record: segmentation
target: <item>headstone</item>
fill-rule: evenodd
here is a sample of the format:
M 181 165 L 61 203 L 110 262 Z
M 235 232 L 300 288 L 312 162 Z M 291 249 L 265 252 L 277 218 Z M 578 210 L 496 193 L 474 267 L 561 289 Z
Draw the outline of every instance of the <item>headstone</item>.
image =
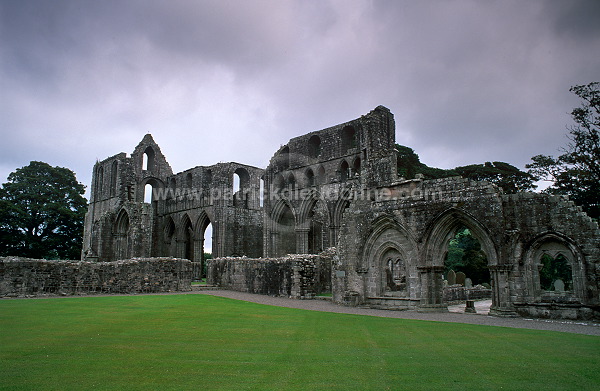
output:
M 465 282 L 466 275 L 462 272 L 458 272 L 457 274 L 456 272 L 456 284 L 459 284 L 464 286 Z
M 448 273 L 447 277 L 448 285 L 451 286 L 455 284 L 456 284 L 456 275 L 454 271 L 452 270 L 451 269 Z
M 561 279 L 558 279 L 554 281 L 554 291 L 557 292 L 564 292 L 565 288 L 564 283 Z
M 465 288 L 467 288 L 468 289 L 473 287 L 472 280 L 469 278 L 465 278 Z

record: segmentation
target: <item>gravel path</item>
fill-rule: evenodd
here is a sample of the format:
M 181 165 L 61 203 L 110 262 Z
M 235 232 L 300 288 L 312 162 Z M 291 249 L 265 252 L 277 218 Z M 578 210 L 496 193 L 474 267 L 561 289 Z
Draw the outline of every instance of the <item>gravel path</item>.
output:
M 327 312 L 374 316 L 380 317 L 435 321 L 506 327 L 528 329 L 553 331 L 600 336 L 600 324 L 588 322 L 548 320 L 517 318 L 503 318 L 484 315 L 452 312 L 435 312 L 423 313 L 415 311 L 396 311 L 351 307 L 347 307 L 334 304 L 327 300 L 298 300 L 281 297 L 276 297 L 224 290 L 207 290 L 193 293 L 223 297 L 268 305 Z

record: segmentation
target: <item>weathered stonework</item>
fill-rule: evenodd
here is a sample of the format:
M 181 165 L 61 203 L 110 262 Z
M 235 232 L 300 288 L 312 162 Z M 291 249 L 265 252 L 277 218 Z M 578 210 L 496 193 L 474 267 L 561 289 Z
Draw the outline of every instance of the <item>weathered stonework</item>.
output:
M 480 243 L 486 255 L 492 288 L 491 314 L 600 319 L 600 232 L 598 225 L 566 198 L 533 193 L 507 194 L 490 183 L 472 181 L 458 177 L 433 180 L 399 178 L 393 114 L 386 108 L 379 106 L 365 115 L 348 122 L 291 139 L 275 153 L 265 170 L 236 163 L 221 163 L 207 167 L 197 167 L 175 175 L 150 135 L 146 136 L 129 157 L 123 153 L 97 163 L 94 169 L 91 200 L 85 224 L 83 259 L 108 261 L 133 257 L 175 256 L 192 260 L 196 278 L 202 276 L 204 231 L 210 222 L 213 226 L 213 257 L 281 258 L 289 254 L 316 254 L 330 247 L 338 248 L 332 264 L 331 287 L 334 301 L 341 304 L 375 306 L 393 309 L 447 310 L 442 274 L 449 241 L 461 227 L 467 227 Z M 290 265 L 273 268 L 287 277 L 270 276 L 267 265 L 276 261 L 255 261 L 227 259 L 213 262 L 210 277 L 223 286 L 273 294 L 292 294 Z M 570 271 L 566 283 L 556 280 L 557 290 L 544 290 L 540 281 L 543 256 L 565 259 Z M 160 192 L 151 202 L 144 202 L 144 188 L 148 183 Z M 278 282 L 279 286 L 252 281 L 239 282 L 251 275 Z M 240 184 L 234 190 L 234 175 Z
M 12 257 L 0 258 L 0 297 L 22 297 L 29 296 L 62 295 L 146 293 L 152 293 L 176 291 L 187 291 L 191 290 L 192 269 L 190 260 L 167 258 L 135 259 L 111 262 L 65 261 L 56 261 L 40 260 Z
M 321 293 L 331 291 L 330 283 L 331 279 L 331 264 L 334 251 L 331 249 L 320 254 L 298 254 L 277 258 L 262 258 L 258 259 L 226 257 L 208 260 L 207 283 L 211 285 L 215 285 L 231 290 L 277 296 L 286 296 L 299 299 L 309 299 Z

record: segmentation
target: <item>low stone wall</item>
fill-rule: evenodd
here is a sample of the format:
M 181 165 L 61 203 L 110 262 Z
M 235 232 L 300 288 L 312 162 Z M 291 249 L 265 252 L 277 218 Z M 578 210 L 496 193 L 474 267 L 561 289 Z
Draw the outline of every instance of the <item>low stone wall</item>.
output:
M 478 285 L 471 288 L 465 288 L 464 286 L 456 285 L 444 287 L 444 301 L 448 303 L 464 302 L 467 300 L 475 300 L 492 299 L 492 290 Z
M 107 262 L 69 261 L 58 261 L 38 260 L 14 257 L 0 258 L 0 297 L 18 297 L 48 295 L 56 295 L 152 293 L 174 291 L 191 291 L 192 263 L 188 260 L 169 258 L 144 258 Z
M 275 296 L 286 296 L 301 299 L 309 299 L 323 292 L 331 292 L 331 261 L 335 250 L 331 249 L 318 255 L 308 254 L 297 254 L 279 258 L 248 258 L 228 257 L 212 259 L 207 261 L 207 283 L 231 290 Z

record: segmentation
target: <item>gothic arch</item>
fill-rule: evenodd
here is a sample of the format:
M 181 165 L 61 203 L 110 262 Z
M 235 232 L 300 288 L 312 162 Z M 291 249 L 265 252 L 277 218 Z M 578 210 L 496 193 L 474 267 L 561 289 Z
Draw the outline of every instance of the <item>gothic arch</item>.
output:
M 141 191 L 140 198 L 142 202 L 148 199 L 146 192 L 147 192 L 146 186 L 149 185 L 152 187 L 152 195 L 150 199 L 154 202 L 158 200 L 153 196 L 156 194 L 155 189 L 164 189 L 165 186 L 163 181 L 155 177 L 145 177 L 141 182 Z M 163 192 L 158 192 L 165 198 L 166 198 L 164 194 L 161 194 Z
M 338 240 L 338 235 L 341 224 L 345 211 L 350 207 L 350 203 L 353 198 L 352 187 L 347 187 L 340 192 L 340 195 L 331 213 L 331 235 L 330 242 L 332 246 L 337 246 Z
M 286 199 L 280 199 L 274 206 L 271 213 L 271 217 L 270 221 L 271 229 L 270 231 L 271 255 L 276 256 L 282 256 L 291 253 L 296 253 L 296 236 L 295 232 L 297 216 L 291 204 Z
M 114 239 L 116 260 L 127 259 L 131 258 L 130 237 L 130 220 L 128 212 L 123 207 L 119 212 L 115 221 L 114 230 Z
M 458 228 L 463 226 L 469 229 L 481 245 L 481 248 L 486 254 L 489 266 L 498 264 L 498 254 L 496 246 L 492 240 L 492 235 L 486 227 L 473 216 L 464 211 L 453 208 L 451 208 L 439 214 L 429 225 L 424 236 L 425 247 L 424 256 L 420 261 L 422 267 L 433 266 L 443 266 L 448 244 Z
M 523 259 L 524 272 L 523 275 L 525 282 L 527 300 L 536 301 L 540 301 L 543 291 L 540 282 L 540 273 L 542 268 L 541 259 L 544 254 L 548 255 L 552 258 L 556 258 L 562 256 L 567 259 L 572 271 L 572 292 L 564 292 L 563 296 L 570 296 L 582 300 L 585 296 L 585 258 L 582 252 L 572 239 L 565 235 L 555 232 L 546 232 L 537 236 L 525 249 Z
M 164 255 L 171 257 L 176 257 L 176 228 L 174 220 L 171 216 L 167 216 L 165 220 L 164 231 Z
M 205 276 L 204 268 L 205 258 L 205 234 L 209 225 L 212 225 L 212 237 L 210 238 L 212 245 L 212 255 L 218 254 L 218 245 L 216 242 L 216 231 L 213 223 L 206 210 L 202 210 L 196 221 L 195 228 L 196 245 L 199 247 L 196 250 L 196 259 L 199 259 L 200 263 L 200 270 L 195 273 L 199 279 Z
M 314 172 L 311 168 L 308 168 L 305 172 L 305 187 L 312 187 L 316 184 Z
M 103 166 L 99 165 L 96 170 L 95 195 L 96 195 L 95 199 L 97 200 L 101 200 L 102 199 L 104 183 L 104 170 Z
M 181 219 L 180 226 L 179 224 L 178 242 L 181 243 L 180 253 L 180 257 L 194 262 L 194 232 L 193 225 L 189 216 L 186 212 Z
M 151 171 L 155 170 L 155 151 L 153 147 L 151 146 L 147 146 L 149 147 L 146 147 L 142 155 L 142 170 Z
M 114 160 L 111 165 L 111 177 L 110 192 L 110 196 L 113 197 L 117 194 L 117 186 L 118 180 L 117 182 L 118 170 L 118 161 Z
M 330 246 L 329 239 L 329 229 L 331 225 L 330 220 L 330 212 L 326 204 L 318 191 L 313 190 L 307 198 L 303 200 L 298 213 L 298 225 L 300 228 L 299 252 L 304 253 L 318 253 Z
M 342 160 L 339 167 L 339 178 L 340 182 L 344 182 L 351 178 L 350 171 L 350 167 L 347 161 L 346 160 Z
M 398 280 L 403 279 L 403 288 L 396 290 L 399 296 L 417 298 L 419 294 L 418 289 L 419 285 L 417 269 L 418 250 L 416 242 L 410 232 L 391 215 L 386 215 L 378 218 L 370 224 L 372 228 L 360 252 L 361 256 L 356 265 L 356 270 L 366 275 L 365 297 L 376 297 L 390 294 L 395 289 L 390 289 L 390 282 L 389 277 L 386 273 L 386 263 L 391 253 L 395 261 L 402 260 L 404 271 L 398 275 Z

